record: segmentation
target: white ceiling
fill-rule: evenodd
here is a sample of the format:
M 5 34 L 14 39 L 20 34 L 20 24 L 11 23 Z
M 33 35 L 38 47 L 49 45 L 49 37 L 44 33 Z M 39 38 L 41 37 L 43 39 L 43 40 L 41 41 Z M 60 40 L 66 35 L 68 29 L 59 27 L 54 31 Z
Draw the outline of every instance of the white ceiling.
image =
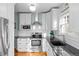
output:
M 37 7 L 36 11 L 40 12 L 44 12 L 47 11 L 53 7 L 58 7 L 63 3 L 37 3 Z M 15 6 L 15 11 L 18 12 L 30 12 L 29 8 L 27 3 L 16 3 Z

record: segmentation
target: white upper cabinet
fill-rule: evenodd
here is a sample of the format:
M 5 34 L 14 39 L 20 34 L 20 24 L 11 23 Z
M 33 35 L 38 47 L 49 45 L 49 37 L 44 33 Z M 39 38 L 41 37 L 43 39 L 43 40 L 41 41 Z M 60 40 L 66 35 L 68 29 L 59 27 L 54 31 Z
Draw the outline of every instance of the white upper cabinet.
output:
M 52 14 L 52 30 L 57 30 L 58 28 L 58 9 L 53 9 L 51 10 Z
M 52 28 L 52 12 L 46 12 L 48 13 L 44 13 L 40 14 L 43 16 L 41 17 L 42 23 L 42 29 L 44 33 L 45 31 L 48 35 L 49 33 Z
M 19 16 L 19 29 L 22 29 L 22 25 L 31 25 L 31 14 L 29 13 L 20 13 Z
M 42 15 L 42 29 L 44 33 L 46 30 L 46 18 L 45 20 L 46 14 L 42 13 L 44 14 L 40 14 Z
M 31 20 L 32 23 L 34 23 L 35 19 L 35 13 L 32 13 Z
M 70 26 L 69 30 L 75 32 L 79 32 L 79 3 L 70 3 L 69 6 L 69 12 L 70 16 L 69 16 L 70 18 L 69 23 L 70 21 Z
M 51 12 L 47 12 L 49 13 L 46 13 L 46 18 L 45 16 L 46 20 L 45 19 L 46 22 L 46 31 L 49 35 L 49 33 L 52 28 L 52 16 Z

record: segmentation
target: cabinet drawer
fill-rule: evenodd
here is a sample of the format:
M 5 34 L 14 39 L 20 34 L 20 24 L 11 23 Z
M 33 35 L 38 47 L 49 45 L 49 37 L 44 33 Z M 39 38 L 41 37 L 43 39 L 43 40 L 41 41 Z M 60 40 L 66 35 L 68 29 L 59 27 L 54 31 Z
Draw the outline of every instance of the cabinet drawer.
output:
M 18 48 L 17 50 L 20 52 L 29 52 L 32 51 L 28 48 Z
M 24 45 L 32 43 L 29 41 L 31 40 L 23 39 L 18 39 L 17 41 L 17 45 Z
M 27 45 L 23 44 L 24 45 L 20 44 L 22 45 L 17 45 L 17 47 L 30 47 L 30 45 L 28 43 Z
M 17 41 L 26 41 L 26 38 L 18 38 Z
M 17 45 L 27 45 L 31 43 L 25 42 L 21 43 L 23 42 L 17 42 Z

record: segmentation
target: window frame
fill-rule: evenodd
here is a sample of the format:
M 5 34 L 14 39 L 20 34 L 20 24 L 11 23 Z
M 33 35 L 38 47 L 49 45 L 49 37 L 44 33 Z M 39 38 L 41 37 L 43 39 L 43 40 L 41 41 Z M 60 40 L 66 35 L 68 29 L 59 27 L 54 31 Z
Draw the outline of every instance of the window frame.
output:
M 60 34 L 64 34 L 67 33 L 69 26 L 69 12 L 66 13 L 60 16 L 59 21 L 59 32 Z M 64 30 L 63 28 L 64 26 Z M 64 18 L 66 19 L 63 19 Z M 62 22 L 63 22 L 63 23 L 62 24 Z

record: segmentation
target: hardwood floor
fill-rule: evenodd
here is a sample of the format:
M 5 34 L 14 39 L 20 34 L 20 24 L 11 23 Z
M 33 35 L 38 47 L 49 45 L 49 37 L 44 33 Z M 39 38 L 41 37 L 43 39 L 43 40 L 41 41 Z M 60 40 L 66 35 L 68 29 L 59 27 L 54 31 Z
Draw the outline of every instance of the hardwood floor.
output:
M 45 52 L 17 52 L 16 51 L 15 56 L 47 56 L 47 53 Z
M 15 54 L 15 56 L 47 56 L 47 52 L 19 52 L 15 49 L 14 48 Z

